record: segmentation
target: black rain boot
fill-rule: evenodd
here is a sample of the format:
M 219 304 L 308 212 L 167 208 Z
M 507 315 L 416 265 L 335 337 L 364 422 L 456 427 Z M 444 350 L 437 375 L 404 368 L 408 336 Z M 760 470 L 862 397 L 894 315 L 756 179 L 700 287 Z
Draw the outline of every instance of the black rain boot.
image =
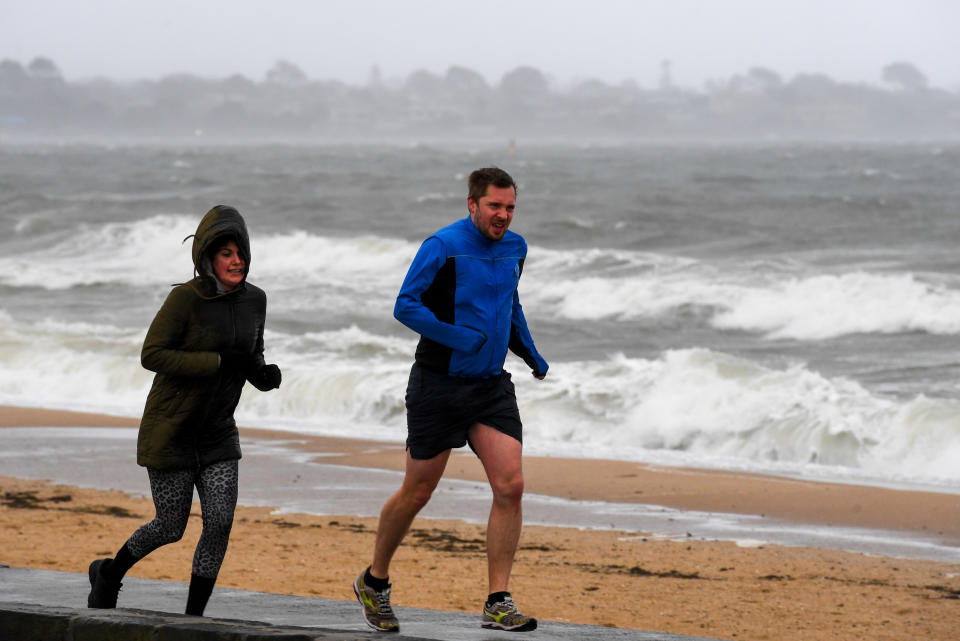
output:
M 202 616 L 216 581 L 216 578 L 202 577 L 192 573 L 189 588 L 188 599 L 185 612 L 186 615 Z
M 120 581 L 107 578 L 104 574 L 104 570 L 113 559 L 100 559 L 92 562 L 89 567 L 88 575 L 91 586 L 91 590 L 88 596 L 87 608 L 111 609 L 116 607 L 119 592 L 122 586 Z

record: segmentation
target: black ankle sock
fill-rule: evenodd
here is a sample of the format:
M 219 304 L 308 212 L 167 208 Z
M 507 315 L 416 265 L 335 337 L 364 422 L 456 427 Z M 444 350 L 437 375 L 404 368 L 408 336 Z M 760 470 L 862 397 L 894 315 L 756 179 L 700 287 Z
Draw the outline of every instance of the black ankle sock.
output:
M 500 592 L 489 593 L 486 605 L 490 606 L 498 602 L 505 600 L 505 598 L 511 596 L 510 592 L 506 591 L 498 591 Z
M 189 588 L 188 597 L 185 614 L 197 616 L 202 616 L 215 584 L 217 578 L 202 577 L 192 573 Z
M 389 577 L 381 578 L 374 577 L 371 573 L 369 566 L 364 575 L 364 583 L 379 592 L 389 587 Z
M 125 574 L 139 559 L 132 554 L 125 543 L 110 562 L 104 564 L 102 572 L 105 577 L 111 580 L 118 581 L 122 579 Z

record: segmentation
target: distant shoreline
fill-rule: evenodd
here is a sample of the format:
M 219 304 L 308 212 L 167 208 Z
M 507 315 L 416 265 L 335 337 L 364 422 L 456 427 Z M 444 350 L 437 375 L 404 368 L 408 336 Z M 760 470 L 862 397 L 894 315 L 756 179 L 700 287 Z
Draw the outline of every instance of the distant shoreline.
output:
M 584 78 L 568 87 L 559 86 L 537 68 L 520 64 L 491 85 L 477 70 L 453 64 L 442 75 L 421 69 L 411 72 L 404 83 L 393 84 L 374 79 L 363 85 L 350 85 L 338 80 L 311 78 L 294 63 L 278 60 L 260 81 L 236 73 L 224 78 L 207 78 L 183 72 L 133 81 L 65 78 L 55 61 L 40 55 L 26 64 L 8 58 L 0 69 L 0 98 L 10 96 L 0 124 L 0 131 L 13 135 L 69 135 L 211 139 L 251 138 L 325 141 L 339 136 L 356 140 L 414 139 L 467 140 L 479 134 L 488 139 L 515 135 L 527 141 L 543 137 L 570 140 L 713 140 L 734 138 L 762 140 L 831 138 L 849 140 L 852 132 L 866 139 L 884 140 L 916 138 L 944 140 L 957 135 L 955 114 L 960 104 L 959 93 L 932 85 L 922 71 L 909 62 L 895 62 L 878 69 L 882 84 L 840 82 L 823 73 L 798 73 L 786 78 L 772 69 L 755 66 L 697 89 L 675 85 L 667 75 L 647 89 L 632 81 L 613 85 L 596 78 Z

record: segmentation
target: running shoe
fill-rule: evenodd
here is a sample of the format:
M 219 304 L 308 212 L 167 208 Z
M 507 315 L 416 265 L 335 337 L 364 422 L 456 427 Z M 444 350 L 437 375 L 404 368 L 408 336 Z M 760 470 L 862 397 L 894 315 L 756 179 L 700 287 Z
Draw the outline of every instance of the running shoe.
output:
M 380 632 L 399 632 L 399 623 L 391 608 L 390 601 L 390 586 L 380 592 L 364 583 L 365 570 L 357 578 L 353 584 L 353 590 L 362 607 L 363 618 L 369 627 Z
M 493 604 L 485 604 L 482 615 L 482 627 L 488 629 L 497 629 L 509 631 L 534 631 L 537 627 L 537 620 L 532 617 L 522 615 L 513 601 L 512 597 L 508 595 L 498 602 Z
M 88 575 L 91 586 L 91 590 L 88 596 L 87 608 L 111 609 L 116 607 L 119 592 L 122 586 L 120 581 L 106 578 L 103 573 L 103 566 L 113 559 L 100 559 L 92 562 L 89 567 Z

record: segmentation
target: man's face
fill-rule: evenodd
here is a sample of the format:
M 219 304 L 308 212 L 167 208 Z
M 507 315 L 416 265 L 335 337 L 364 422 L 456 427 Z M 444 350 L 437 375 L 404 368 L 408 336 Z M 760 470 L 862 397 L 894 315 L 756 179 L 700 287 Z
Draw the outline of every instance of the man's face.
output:
M 472 221 L 477 229 L 487 238 L 494 241 L 498 241 L 502 239 L 512 220 L 515 207 L 516 194 L 514 187 L 500 188 L 493 185 L 489 185 L 484 196 L 477 201 L 468 198 L 468 207 Z

